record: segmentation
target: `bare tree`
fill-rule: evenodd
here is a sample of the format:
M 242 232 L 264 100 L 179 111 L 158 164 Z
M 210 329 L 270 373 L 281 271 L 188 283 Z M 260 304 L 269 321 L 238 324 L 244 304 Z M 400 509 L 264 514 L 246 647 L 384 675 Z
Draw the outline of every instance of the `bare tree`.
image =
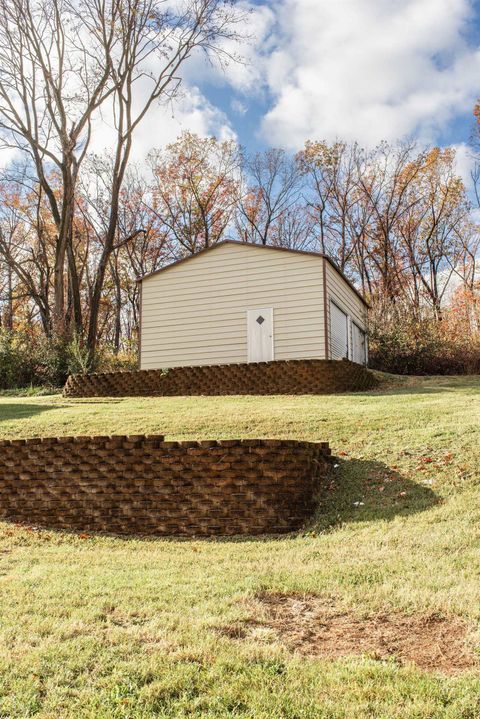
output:
M 233 140 L 220 142 L 215 138 L 202 138 L 186 131 L 176 142 L 169 145 L 163 150 L 154 150 L 149 157 L 153 178 L 151 209 L 169 237 L 171 247 L 176 250 L 176 258 L 186 253 L 193 254 L 223 239 L 232 220 L 236 205 L 240 176 L 240 155 L 237 143 Z
M 279 247 L 284 247 L 297 250 L 308 251 L 315 249 L 315 241 L 314 224 L 311 216 L 306 207 L 302 203 L 297 203 L 287 209 L 279 215 L 271 226 L 269 240 L 272 245 Z
M 272 231 L 276 222 L 283 215 L 299 201 L 301 190 L 301 171 L 295 159 L 290 158 L 283 149 L 270 149 L 246 159 L 244 163 L 245 181 L 246 186 L 239 197 L 236 223 L 238 236 L 243 240 L 265 245 L 270 243 Z
M 65 258 L 71 237 L 77 176 L 90 141 L 92 114 L 115 89 L 110 77 L 109 52 L 116 41 L 115 32 L 118 10 L 113 4 L 110 8 L 109 26 L 105 12 L 103 27 L 105 34 L 102 44 L 96 44 L 93 38 L 86 35 L 80 9 L 63 0 L 0 0 L 0 129 L 4 146 L 19 150 L 31 160 L 40 185 L 48 200 L 57 231 L 54 274 L 54 311 L 57 330 L 63 322 L 65 305 Z
M 371 273 L 377 276 L 376 286 L 394 304 L 403 285 L 405 265 L 398 228 L 399 223 L 404 215 L 418 202 L 418 197 L 408 192 L 417 179 L 425 163 L 424 153 L 417 153 L 414 143 L 406 142 L 394 147 L 384 143 L 365 156 L 360 154 L 357 172 L 359 187 L 363 196 L 362 200 L 368 205 L 371 216 L 364 232 L 364 262 L 371 267 Z
M 40 317 L 42 328 L 47 337 L 52 333 L 52 320 L 50 306 L 54 253 L 51 228 L 45 220 L 44 213 L 46 208 L 41 188 L 37 185 L 28 188 L 28 178 L 23 177 L 23 182 L 5 183 L 0 186 L 0 259 L 4 267 L 5 283 L 3 301 L 6 307 L 5 325 L 12 330 L 14 323 L 14 307 L 21 308 L 22 319 Z
M 146 178 L 135 168 L 129 167 L 122 191 L 116 244 L 110 258 L 107 283 L 111 288 L 114 320 L 110 333 L 110 340 L 116 354 L 120 350 L 123 340 L 131 341 L 138 327 L 139 305 L 139 290 L 137 279 L 157 269 L 161 264 L 165 264 L 171 257 L 166 233 L 158 225 L 156 215 L 149 209 L 150 188 Z M 140 226 L 142 231 L 138 232 Z
M 451 149 L 434 148 L 417 160 L 420 170 L 409 187 L 405 197 L 406 211 L 401 213 L 398 225 L 398 231 L 406 258 L 406 274 L 412 279 L 403 285 L 413 293 L 414 306 L 419 310 L 426 302 L 432 307 L 435 317 L 440 318 L 442 301 L 449 289 L 453 276 L 459 272 L 465 256 L 464 241 L 459 238 L 465 235 L 471 209 L 462 179 L 457 176 L 454 165 L 455 155 Z
M 17 228 L 17 219 L 14 214 L 9 211 L 5 212 L 5 205 L 1 209 L 0 226 L 0 326 L 10 331 L 13 329 L 14 309 L 14 296 L 15 274 L 13 266 L 16 259 L 15 254 L 14 245 Z
M 180 71 L 183 64 L 196 50 L 221 59 L 226 57 L 225 41 L 237 37 L 236 27 L 242 18 L 229 0 L 181 0 L 176 4 L 161 0 L 0 0 L 0 129 L 3 145 L 25 154 L 32 164 L 43 192 L 47 197 L 56 229 L 54 276 L 54 325 L 57 333 L 65 332 L 65 271 L 67 267 L 76 327 L 83 330 L 79 281 L 73 247 L 75 203 L 79 176 L 100 110 L 111 119 L 114 129 L 108 220 L 94 278 L 86 343 L 92 357 L 96 347 L 98 319 L 103 283 L 116 236 L 120 194 L 130 155 L 134 135 L 143 119 L 156 102 L 173 100 L 181 83 Z
M 297 160 L 305 177 L 305 201 L 312 217 L 317 244 L 322 252 L 327 254 L 333 258 L 342 271 L 354 272 L 358 276 L 363 277 L 364 271 L 362 264 L 365 234 L 368 225 L 371 219 L 372 211 L 368 204 L 364 202 L 364 193 L 360 186 L 358 170 L 364 152 L 355 144 L 351 145 L 338 141 L 329 145 L 325 142 L 307 142 L 303 151 L 298 154 Z

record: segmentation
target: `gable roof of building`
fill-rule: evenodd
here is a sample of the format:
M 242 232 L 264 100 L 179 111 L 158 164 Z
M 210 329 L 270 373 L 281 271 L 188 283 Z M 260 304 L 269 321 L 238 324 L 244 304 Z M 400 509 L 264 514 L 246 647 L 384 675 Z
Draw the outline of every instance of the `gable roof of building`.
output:
M 364 304 L 368 308 L 370 305 L 366 300 L 330 257 L 322 253 L 304 250 L 300 250 L 272 245 L 265 245 L 248 242 L 244 242 L 237 240 L 223 240 L 193 254 L 171 263 L 142 277 L 137 279 L 137 282 L 141 282 L 152 277 L 169 270 L 181 264 L 195 260 L 199 256 L 208 253 L 222 246 L 229 245 L 234 245 L 247 247 L 266 250 L 277 251 L 306 255 L 326 260 L 336 272 L 337 272 Z

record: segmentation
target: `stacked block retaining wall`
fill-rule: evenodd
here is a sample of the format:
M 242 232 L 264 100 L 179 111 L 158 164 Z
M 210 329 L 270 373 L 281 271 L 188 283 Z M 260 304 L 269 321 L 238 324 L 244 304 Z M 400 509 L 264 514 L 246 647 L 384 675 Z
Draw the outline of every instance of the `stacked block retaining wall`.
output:
M 314 511 L 316 494 L 328 472 L 330 451 L 327 444 L 279 440 L 238 440 L 185 442 L 165 442 L 161 436 L 75 437 L 0 441 L 0 519 L 56 528 L 106 532 L 196 536 L 277 533 L 298 530 Z
M 286 394 L 325 394 L 366 390 L 375 387 L 377 382 L 373 374 L 361 365 L 345 360 L 340 361 L 326 360 L 293 360 L 259 363 L 179 367 L 166 370 L 142 370 L 127 372 L 81 374 L 70 376 L 65 386 L 64 395 L 70 397 L 119 396 L 178 396 L 201 395 L 263 395 Z

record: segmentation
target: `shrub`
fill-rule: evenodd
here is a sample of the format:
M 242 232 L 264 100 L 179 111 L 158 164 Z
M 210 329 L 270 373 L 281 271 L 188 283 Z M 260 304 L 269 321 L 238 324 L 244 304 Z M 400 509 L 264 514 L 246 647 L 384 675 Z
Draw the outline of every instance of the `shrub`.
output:
M 124 349 L 115 354 L 114 348 L 108 345 L 101 347 L 98 352 L 96 366 L 98 371 L 104 371 L 108 372 L 119 371 L 129 371 L 138 369 L 138 357 L 136 343 L 132 341 L 126 345 Z
M 117 354 L 108 346 L 101 347 L 96 356 L 93 366 L 89 366 L 87 350 L 81 340 L 76 336 L 69 342 L 49 339 L 34 331 L 26 330 L 22 328 L 13 332 L 0 329 L 0 390 L 40 386 L 59 387 L 64 384 L 69 374 L 91 371 L 111 371 L 137 369 L 137 359 L 134 344 Z
M 8 389 L 19 386 L 24 386 L 33 383 L 36 375 L 38 360 L 37 349 L 25 333 L 15 333 L 5 330 L 0 330 L 0 388 L 4 389 Z
M 59 386 L 68 373 L 68 362 L 61 346 L 39 334 L 25 329 L 20 329 L 16 331 L 0 330 L 0 389 L 9 389 L 30 386 Z
M 418 317 L 403 307 L 394 308 L 376 305 L 372 309 L 370 320 L 370 359 L 369 363 L 372 368 L 399 374 L 429 375 L 434 374 L 471 374 L 480 372 L 480 333 L 473 331 L 467 316 L 461 316 L 454 307 L 447 309 L 440 320 L 426 312 L 424 316 Z

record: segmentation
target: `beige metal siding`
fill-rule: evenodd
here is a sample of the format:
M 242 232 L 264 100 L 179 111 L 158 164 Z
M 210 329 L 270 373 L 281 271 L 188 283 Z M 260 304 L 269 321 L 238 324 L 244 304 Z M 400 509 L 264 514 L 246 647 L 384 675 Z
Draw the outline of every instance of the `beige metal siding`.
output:
M 226 244 L 144 280 L 142 294 L 141 369 L 180 366 L 247 362 L 247 310 L 262 307 L 274 307 L 274 359 L 325 358 L 323 274 L 323 259 L 318 257 L 240 245 Z
M 360 298 L 349 285 L 338 271 L 327 261 L 326 266 L 327 307 L 328 317 L 327 325 L 330 329 L 330 299 L 342 310 L 347 314 L 350 320 L 349 325 L 349 355 L 352 359 L 352 321 L 356 323 L 360 329 L 366 330 L 367 324 L 367 308 Z M 332 356 L 330 347 L 329 357 Z

